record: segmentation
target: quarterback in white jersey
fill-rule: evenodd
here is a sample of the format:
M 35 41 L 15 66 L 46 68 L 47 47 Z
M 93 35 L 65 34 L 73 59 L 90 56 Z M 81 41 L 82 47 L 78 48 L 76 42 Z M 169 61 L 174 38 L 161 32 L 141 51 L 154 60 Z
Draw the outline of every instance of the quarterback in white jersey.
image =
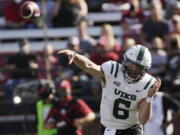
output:
M 102 69 L 104 72 L 106 80 L 108 80 L 104 86 L 103 87 L 102 93 L 101 110 L 101 123 L 106 127 L 113 127 L 117 129 L 126 129 L 131 127 L 136 124 L 138 124 L 138 104 L 141 100 L 147 96 L 148 90 L 155 80 L 152 76 L 146 73 L 141 80 L 135 83 L 128 83 L 124 78 L 123 69 L 122 65 L 118 64 L 117 62 L 109 61 L 102 65 Z
M 64 54 L 68 56 L 70 65 L 73 62 L 79 67 L 85 71 L 95 76 L 101 80 L 103 90 L 102 91 L 102 97 L 101 101 L 100 112 L 102 128 L 102 135 L 142 135 L 142 129 L 141 124 L 145 124 L 148 120 L 150 116 L 151 112 L 151 104 L 153 97 L 159 89 L 161 82 L 160 78 L 156 79 L 147 73 L 147 72 L 151 66 L 151 55 L 148 49 L 141 45 L 135 45 L 127 50 L 123 57 L 124 59 L 122 65 L 114 61 L 110 61 L 106 62 L 101 65 L 97 65 L 87 58 L 73 51 L 69 50 L 63 50 L 59 51 L 59 54 Z

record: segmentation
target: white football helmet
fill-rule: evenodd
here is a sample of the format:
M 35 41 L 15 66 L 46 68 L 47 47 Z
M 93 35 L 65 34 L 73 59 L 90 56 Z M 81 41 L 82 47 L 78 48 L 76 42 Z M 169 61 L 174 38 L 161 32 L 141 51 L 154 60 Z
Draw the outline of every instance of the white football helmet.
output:
M 141 45 L 136 45 L 128 49 L 124 55 L 123 56 L 123 71 L 125 79 L 130 83 L 133 83 L 139 81 L 150 68 L 151 66 L 151 55 L 148 49 L 148 48 L 145 47 Z M 138 71 L 137 72 L 132 70 L 133 69 L 132 66 L 128 67 L 129 63 L 130 63 L 136 66 Z

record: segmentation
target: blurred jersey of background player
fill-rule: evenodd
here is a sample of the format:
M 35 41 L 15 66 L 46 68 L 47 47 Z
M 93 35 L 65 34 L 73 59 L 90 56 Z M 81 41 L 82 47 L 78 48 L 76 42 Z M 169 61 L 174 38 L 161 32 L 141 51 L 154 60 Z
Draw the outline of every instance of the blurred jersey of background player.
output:
M 45 121 L 45 126 L 48 130 L 49 129 L 56 127 L 58 128 L 58 135 L 83 135 L 82 127 L 83 125 L 92 121 L 95 119 L 95 115 L 94 113 L 84 101 L 80 99 L 76 99 L 72 97 L 71 92 L 71 83 L 67 80 L 62 80 L 57 86 L 57 88 L 60 92 L 60 98 L 56 105 L 52 107 Z

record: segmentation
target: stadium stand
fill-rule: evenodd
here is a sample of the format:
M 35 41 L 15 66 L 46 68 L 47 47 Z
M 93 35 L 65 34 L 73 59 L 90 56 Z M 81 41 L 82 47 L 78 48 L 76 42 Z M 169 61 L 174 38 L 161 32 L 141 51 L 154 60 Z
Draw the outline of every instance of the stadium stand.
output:
M 43 29 L 28 29 L 30 30 L 24 29 L 20 29 L 22 30 L 1 30 L 0 33 L 0 40 L 10 40 L 15 39 L 17 40 L 23 38 L 35 39 L 40 38 L 38 39 L 43 39 L 44 36 Z M 63 38 L 67 38 L 70 36 L 77 35 L 77 29 L 73 27 L 71 28 L 64 28 L 52 29 L 54 28 L 48 29 L 47 36 L 49 38 L 57 38 L 55 37 Z M 15 42 L 8 42 L 6 43 L 0 43 L 0 44 L 4 46 L 0 51 L 1 52 L 10 52 L 9 47 L 13 48 L 11 50 L 12 52 L 16 52 L 18 50 L 17 43 Z M 101 26 L 93 26 L 88 29 L 88 34 L 93 37 L 98 37 L 101 31 Z M 65 48 L 67 43 L 67 40 L 63 40 L 65 41 L 49 41 L 47 42 L 53 45 L 55 50 Z M 41 50 L 44 44 L 44 41 L 35 41 L 31 42 L 31 47 L 32 51 L 36 51 Z M 120 37 L 121 31 L 120 27 L 116 25 L 117 26 L 113 26 L 114 33 L 116 37 Z M 118 40 L 120 40 L 119 38 Z
M 20 29 L 16 30 L 1 30 L 0 33 L 0 40 L 10 40 L 14 39 L 17 40 L 23 37 L 23 38 L 36 39 L 43 39 L 44 35 L 44 33 L 43 29 Z M 87 18 L 93 22 L 96 23 L 119 23 L 119 21 L 121 17 L 121 13 L 119 12 L 105 13 L 107 12 L 101 12 L 97 13 L 89 13 Z M 49 28 L 47 32 L 47 37 L 50 38 L 62 38 L 66 39 L 70 36 L 77 35 L 77 28 L 73 27 L 68 27 L 70 28 Z M 3 47 L 0 51 L 1 52 L 9 52 L 9 47 L 13 48 L 11 50 L 12 52 L 16 52 L 18 50 L 17 43 L 15 42 L 2 42 L 0 45 L 3 45 Z M 99 37 L 101 30 L 101 26 L 92 26 L 88 28 L 88 34 L 93 37 Z M 53 45 L 55 50 L 65 48 L 67 43 L 67 40 L 63 40 L 65 41 L 49 41 L 47 42 Z M 44 45 L 44 41 L 32 41 L 31 44 L 31 50 L 34 51 L 39 51 Z M 119 25 L 115 25 L 114 24 L 113 29 L 115 35 L 118 39 L 116 40 L 120 41 L 121 29 Z M 1 17 L 0 20 L 0 26 L 6 25 L 3 17 Z

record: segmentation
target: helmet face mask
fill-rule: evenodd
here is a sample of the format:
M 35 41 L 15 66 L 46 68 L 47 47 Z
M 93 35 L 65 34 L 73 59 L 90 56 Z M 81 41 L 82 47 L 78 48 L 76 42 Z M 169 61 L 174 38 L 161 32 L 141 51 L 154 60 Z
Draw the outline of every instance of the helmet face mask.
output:
M 147 48 L 144 47 L 140 45 L 135 45 L 137 46 L 134 46 L 128 50 L 127 51 L 124 55 L 123 58 L 123 70 L 124 76 L 128 83 L 134 83 L 139 81 L 145 74 L 151 66 L 151 57 L 150 53 Z
M 133 62 L 128 59 L 127 58 L 124 64 L 124 70 L 123 70 L 125 78 L 127 79 L 129 83 L 134 83 L 138 81 L 143 77 L 147 70 L 147 69 L 142 66 L 137 64 L 138 63 Z

